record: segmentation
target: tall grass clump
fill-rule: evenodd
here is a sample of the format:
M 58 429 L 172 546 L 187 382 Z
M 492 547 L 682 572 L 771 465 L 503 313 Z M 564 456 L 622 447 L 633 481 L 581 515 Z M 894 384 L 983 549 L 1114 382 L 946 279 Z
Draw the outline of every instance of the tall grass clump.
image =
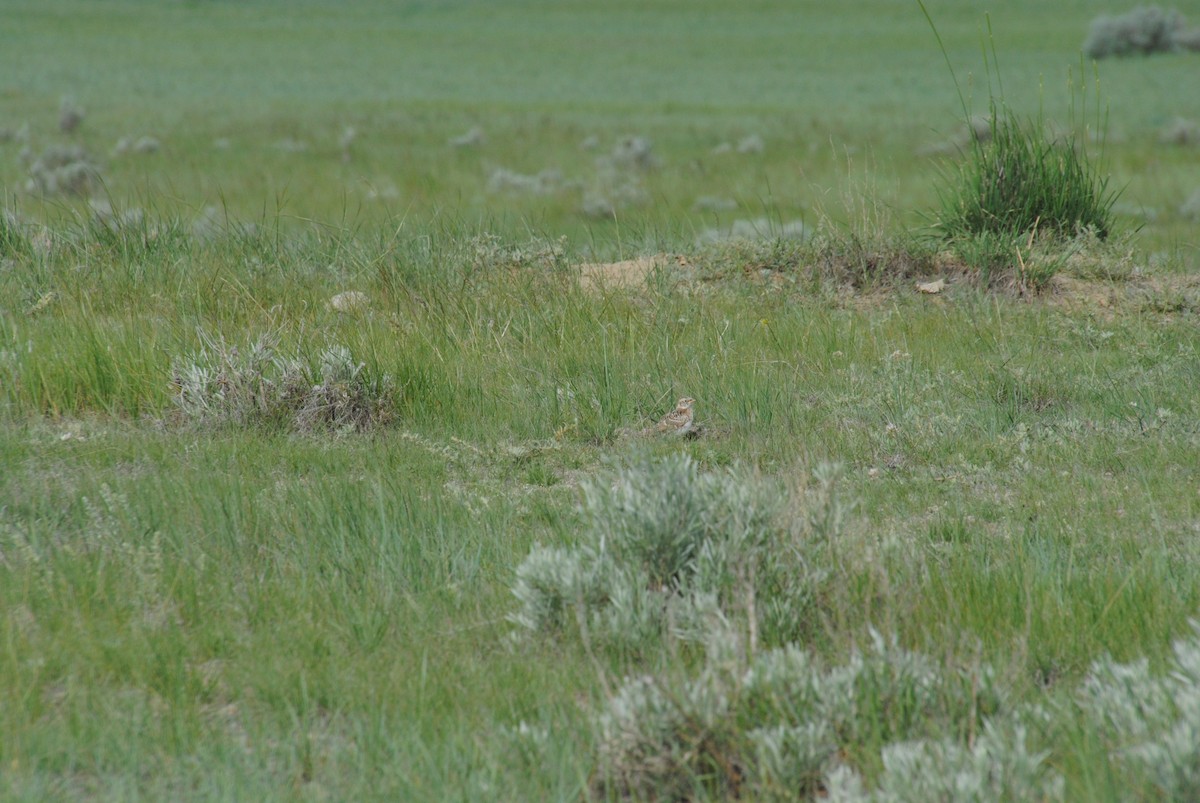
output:
M 965 157 L 945 172 L 939 194 L 942 206 L 935 223 L 937 234 L 989 283 L 997 279 L 997 269 L 1014 276 L 1017 282 L 1035 289 L 1045 284 L 1066 260 L 1044 260 L 1032 271 L 1026 263 L 1039 239 L 1061 242 L 1083 234 L 1105 240 L 1113 229 L 1113 206 L 1119 193 L 1108 189 L 1108 181 L 1087 149 L 1087 134 L 1074 131 L 1068 136 L 1053 136 L 1041 118 L 1023 118 L 1004 103 L 1002 96 L 990 94 L 986 129 L 971 136 Z M 947 61 L 966 119 L 972 119 L 943 42 L 922 2 L 921 6 Z M 999 71 L 994 45 L 988 70 Z
M 11 259 L 28 255 L 32 251 L 30 241 L 19 218 L 13 212 L 5 211 L 0 214 L 0 259 Z
M 990 120 L 991 136 L 985 141 L 975 137 L 970 152 L 942 196 L 942 211 L 938 225 L 946 239 L 992 235 L 1020 238 L 1036 232 L 1068 237 L 1087 230 L 1104 239 L 1111 230 L 1115 194 L 1107 191 L 1107 182 L 1079 144 L 1049 137 L 1040 121 L 1025 121 L 993 99 Z
M 183 224 L 177 219 L 149 214 L 140 207 L 115 208 L 109 199 L 91 199 L 88 204 L 88 214 L 80 215 L 74 223 L 71 240 L 78 249 L 89 252 L 106 252 L 125 266 L 127 274 L 137 271 L 135 267 L 152 256 L 164 255 L 177 257 L 192 250 L 192 243 Z

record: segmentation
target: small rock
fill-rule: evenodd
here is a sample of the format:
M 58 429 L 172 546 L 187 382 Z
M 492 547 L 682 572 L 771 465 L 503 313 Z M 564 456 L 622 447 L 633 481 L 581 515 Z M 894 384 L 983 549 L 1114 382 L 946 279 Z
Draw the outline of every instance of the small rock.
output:
M 328 306 L 331 310 L 341 313 L 347 313 L 360 311 L 366 309 L 369 305 L 369 300 L 366 294 L 359 291 L 345 291 L 335 295 L 329 299 Z
M 757 134 L 752 134 L 740 140 L 736 148 L 738 154 L 760 154 L 764 152 L 765 148 L 765 144 L 763 138 Z
M 475 126 L 465 133 L 457 137 L 450 139 L 447 143 L 450 147 L 459 148 L 477 147 L 486 143 L 486 136 L 483 130 L 479 127 Z

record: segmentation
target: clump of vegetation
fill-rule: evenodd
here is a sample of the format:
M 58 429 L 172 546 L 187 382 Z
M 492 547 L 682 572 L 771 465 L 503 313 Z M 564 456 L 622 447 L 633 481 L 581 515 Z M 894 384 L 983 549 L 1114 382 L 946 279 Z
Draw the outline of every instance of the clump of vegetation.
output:
M 673 637 L 703 642 L 712 618 L 746 621 L 757 640 L 778 644 L 797 637 L 810 628 L 828 568 L 817 553 L 826 555 L 841 526 L 840 505 L 835 492 L 837 471 L 826 467 L 817 473 L 824 493 L 823 514 L 802 522 L 788 522 L 783 515 L 783 494 L 737 469 L 719 473 L 702 473 L 688 455 L 679 455 L 660 460 L 642 460 L 583 486 L 583 511 L 589 523 L 580 544 L 574 547 L 536 547 L 518 568 L 513 592 L 520 604 L 511 621 L 531 632 L 553 635 L 569 630 L 607 643 L 639 648 Z
M 1046 286 L 1071 255 L 1066 243 L 1079 238 L 1105 240 L 1112 231 L 1117 197 L 1081 143 L 1049 137 L 1041 123 L 1022 120 L 993 101 L 990 138 L 974 140 L 966 159 L 945 176 L 941 194 L 942 207 L 936 225 L 941 240 L 969 267 L 978 272 L 984 284 L 1010 283 L 1024 290 L 1038 291 Z
M 761 217 L 753 220 L 739 219 L 726 226 L 711 227 L 701 231 L 697 237 L 697 243 L 703 245 L 728 240 L 738 240 L 747 241 L 781 239 L 803 240 L 811 234 L 800 219 L 782 223 L 777 223 L 765 217 Z
M 85 117 L 85 112 L 71 97 L 63 97 L 60 102 L 59 128 L 62 133 L 67 134 L 73 134 L 81 125 Z
M 258 239 L 261 233 L 258 224 L 251 221 L 236 221 L 229 218 L 228 214 L 211 205 L 204 208 L 190 223 L 189 230 L 191 239 L 200 244 L 214 244 L 222 240 L 252 242 Z
M 826 776 L 826 800 L 842 803 L 891 803 L 895 801 L 968 801 L 983 803 L 991 801 L 1059 801 L 1064 799 L 1065 784 L 1062 776 L 1046 766 L 1046 752 L 1031 752 L 1026 741 L 1026 730 L 1019 723 L 986 721 L 978 737 L 968 746 L 949 739 L 902 742 L 886 746 L 881 753 L 883 768 L 874 791 L 868 790 L 860 777 L 846 765 L 838 766 Z
M 487 143 L 487 137 L 483 129 L 478 126 L 474 126 L 461 135 L 452 138 L 447 141 L 447 145 L 453 148 L 460 149 L 479 147 Z
M 1188 220 L 1200 220 L 1200 189 L 1195 190 L 1197 191 L 1192 192 L 1179 208 L 1178 212 L 1181 217 Z
M 653 144 L 648 138 L 641 136 L 628 136 L 619 140 L 609 154 L 598 157 L 595 161 L 595 174 L 584 185 L 580 211 L 587 217 L 606 219 L 614 218 L 627 207 L 643 204 L 649 200 L 649 194 L 643 184 L 642 176 L 660 166 L 661 162 L 655 153 Z
M 94 252 L 102 249 L 120 255 L 121 259 L 132 261 L 142 259 L 152 253 L 179 254 L 191 249 L 185 230 L 178 220 L 149 214 L 140 207 L 119 207 L 106 197 L 95 197 L 88 200 L 86 213 L 77 216 L 72 237 L 73 242 Z
M 701 246 L 689 259 L 706 279 L 727 278 L 738 275 L 761 279 L 779 276 L 802 281 L 823 282 L 860 287 L 878 286 L 929 274 L 936 269 L 936 250 L 914 238 L 862 227 L 855 228 L 839 227 L 823 222 L 810 236 L 800 239 L 779 236 L 758 239 L 742 238 L 719 239 Z
M 1200 124 L 1186 118 L 1176 117 L 1160 131 L 1159 141 L 1164 144 L 1186 146 L 1200 144 Z
M 538 196 L 550 196 L 559 191 L 564 185 L 564 179 L 561 171 L 553 168 L 546 168 L 533 175 L 524 174 L 504 168 L 496 168 L 489 177 L 487 188 L 489 193 L 507 193 L 517 195 L 524 194 Z
M 91 213 L 87 223 L 89 233 L 101 235 L 95 239 L 103 240 L 129 231 L 153 232 L 153 228 L 147 225 L 145 213 L 141 208 L 135 207 L 122 210 L 115 210 L 110 200 L 102 199 L 94 199 L 89 201 L 88 207 Z
M 523 243 L 516 243 L 491 233 L 483 233 L 454 244 L 451 261 L 462 269 L 465 277 L 480 279 L 491 276 L 511 277 L 515 272 L 531 275 L 550 275 L 562 273 L 571 265 L 565 238 L 550 240 L 534 237 Z
M 642 676 L 625 680 L 593 719 L 601 752 L 593 790 L 600 796 L 642 799 L 696 799 L 714 795 L 762 800 L 792 800 L 824 796 L 843 801 L 932 800 L 1061 799 L 1062 779 L 1043 764 L 1046 754 L 1030 751 L 1016 715 L 1004 711 L 990 668 L 946 669 L 872 631 L 868 647 L 854 651 L 845 664 L 829 666 L 794 644 L 746 656 L 746 645 L 729 630 L 717 627 L 711 632 L 703 668 L 693 677 Z M 848 762 L 850 752 L 866 745 L 884 765 L 877 791 L 872 792 Z
M 945 173 L 940 191 L 941 207 L 935 226 L 940 237 L 967 265 L 979 271 L 989 285 L 1005 277 L 1021 287 L 1037 291 L 1046 285 L 1066 259 L 1041 260 L 1032 270 L 1027 262 L 1037 240 L 1067 241 L 1083 234 L 1104 240 L 1113 228 L 1113 208 L 1119 193 L 1108 188 L 1108 181 L 1086 149 L 1086 135 L 1051 136 L 1041 119 L 1022 119 L 998 97 L 991 96 L 985 135 L 972 135 L 966 157 Z M 921 7 L 940 45 L 956 85 L 965 117 L 971 117 L 942 40 L 922 3 Z
M 20 219 L 12 212 L 5 210 L 0 216 L 0 259 L 8 259 L 28 255 L 31 251 L 31 244 Z
M 142 155 L 157 153 L 161 148 L 161 142 L 158 138 L 148 135 L 144 135 L 139 137 L 123 136 L 116 143 L 112 151 L 114 157 L 122 156 L 130 153 Z
M 398 391 L 392 377 L 367 370 L 365 363 L 356 362 L 348 348 L 333 344 L 322 351 L 314 367 L 297 358 L 279 355 L 279 336 L 275 333 L 263 334 L 243 352 L 220 337 L 213 337 L 201 331 L 202 348 L 198 354 L 177 363 L 172 370 L 176 402 L 186 418 L 203 423 L 289 428 L 303 433 L 322 430 L 359 431 L 387 423 L 394 413 Z
M 1188 27 L 1182 14 L 1175 9 L 1165 10 L 1157 6 L 1140 6 L 1124 14 L 1116 15 L 1101 15 L 1093 20 L 1083 46 L 1084 53 L 1091 59 L 1101 59 L 1113 56 L 1143 55 L 1184 50 L 1200 51 L 1200 29 Z
M 1078 703 L 1088 732 L 1100 734 L 1113 761 L 1135 774 L 1146 778 L 1164 800 L 1200 800 L 1200 624 L 1193 623 L 1194 636 L 1174 642 L 1174 654 L 1167 672 L 1159 676 L 1152 675 L 1147 660 L 1143 658 L 1129 664 L 1117 664 L 1108 657 L 1096 662 L 1078 693 Z
M 960 799 L 1061 799 L 1062 779 L 1043 765 L 1046 755 L 1029 749 L 1017 718 L 1007 711 L 989 666 L 946 668 L 872 630 L 866 648 L 853 651 L 845 664 L 827 665 L 800 646 L 817 617 L 824 583 L 834 572 L 845 510 L 835 494 L 836 469 L 817 470 L 820 501 L 805 514 L 788 516 L 780 495 L 755 478 L 735 472 L 704 473 L 685 455 L 643 461 L 584 485 L 584 512 L 589 522 L 581 544 L 573 548 L 536 548 L 518 569 L 514 592 L 521 605 L 511 620 L 530 631 L 553 635 L 575 630 L 586 644 L 614 642 L 641 648 L 670 637 L 705 645 L 705 660 L 698 674 L 667 673 L 629 678 L 613 689 L 592 720 L 600 755 L 591 790 L 598 798 L 695 799 L 713 795 L 768 800 L 795 800 L 837 790 L 841 800 L 933 799 L 961 791 L 975 796 Z M 872 792 L 854 766 L 858 760 L 885 766 Z
M 86 196 L 100 184 L 100 171 L 81 145 L 62 146 L 55 145 L 49 147 L 29 165 L 26 190 L 48 196 L 59 194 Z
M 1088 229 L 1104 239 L 1112 228 L 1112 207 L 1116 197 L 1080 144 L 1049 137 L 1040 124 L 1019 119 L 1016 114 L 993 103 L 990 125 L 992 133 L 987 142 L 977 139 L 965 161 L 942 194 L 943 209 L 937 225 L 948 240 L 978 235 L 1026 236 L 1035 231 L 1069 237 Z

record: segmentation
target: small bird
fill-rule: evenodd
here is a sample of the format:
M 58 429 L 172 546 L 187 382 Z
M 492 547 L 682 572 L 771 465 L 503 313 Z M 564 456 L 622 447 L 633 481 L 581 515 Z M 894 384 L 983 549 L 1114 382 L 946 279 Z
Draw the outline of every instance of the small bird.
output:
M 694 423 L 694 416 L 693 407 L 696 401 L 690 397 L 682 397 L 677 402 L 675 409 L 662 418 L 657 424 L 643 431 L 645 435 L 662 434 L 683 436 L 692 431 Z

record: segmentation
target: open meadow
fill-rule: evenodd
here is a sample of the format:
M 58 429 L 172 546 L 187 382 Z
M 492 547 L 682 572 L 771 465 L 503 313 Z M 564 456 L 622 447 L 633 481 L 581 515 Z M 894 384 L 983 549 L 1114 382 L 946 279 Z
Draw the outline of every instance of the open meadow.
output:
M 1083 44 L 1099 3 L 1013 0 L 985 19 L 979 3 L 956 0 L 917 2 L 803 2 L 632 1 L 8 0 L 0 38 L 0 800 L 1200 800 L 1200 101 L 1196 51 L 1087 61 Z M 1029 231 L 946 235 L 960 180 L 1012 113 L 1061 165 L 1078 156 L 1104 187 L 1103 228 L 1038 215 Z M 682 435 L 653 431 L 681 396 L 695 398 L 693 429 Z

